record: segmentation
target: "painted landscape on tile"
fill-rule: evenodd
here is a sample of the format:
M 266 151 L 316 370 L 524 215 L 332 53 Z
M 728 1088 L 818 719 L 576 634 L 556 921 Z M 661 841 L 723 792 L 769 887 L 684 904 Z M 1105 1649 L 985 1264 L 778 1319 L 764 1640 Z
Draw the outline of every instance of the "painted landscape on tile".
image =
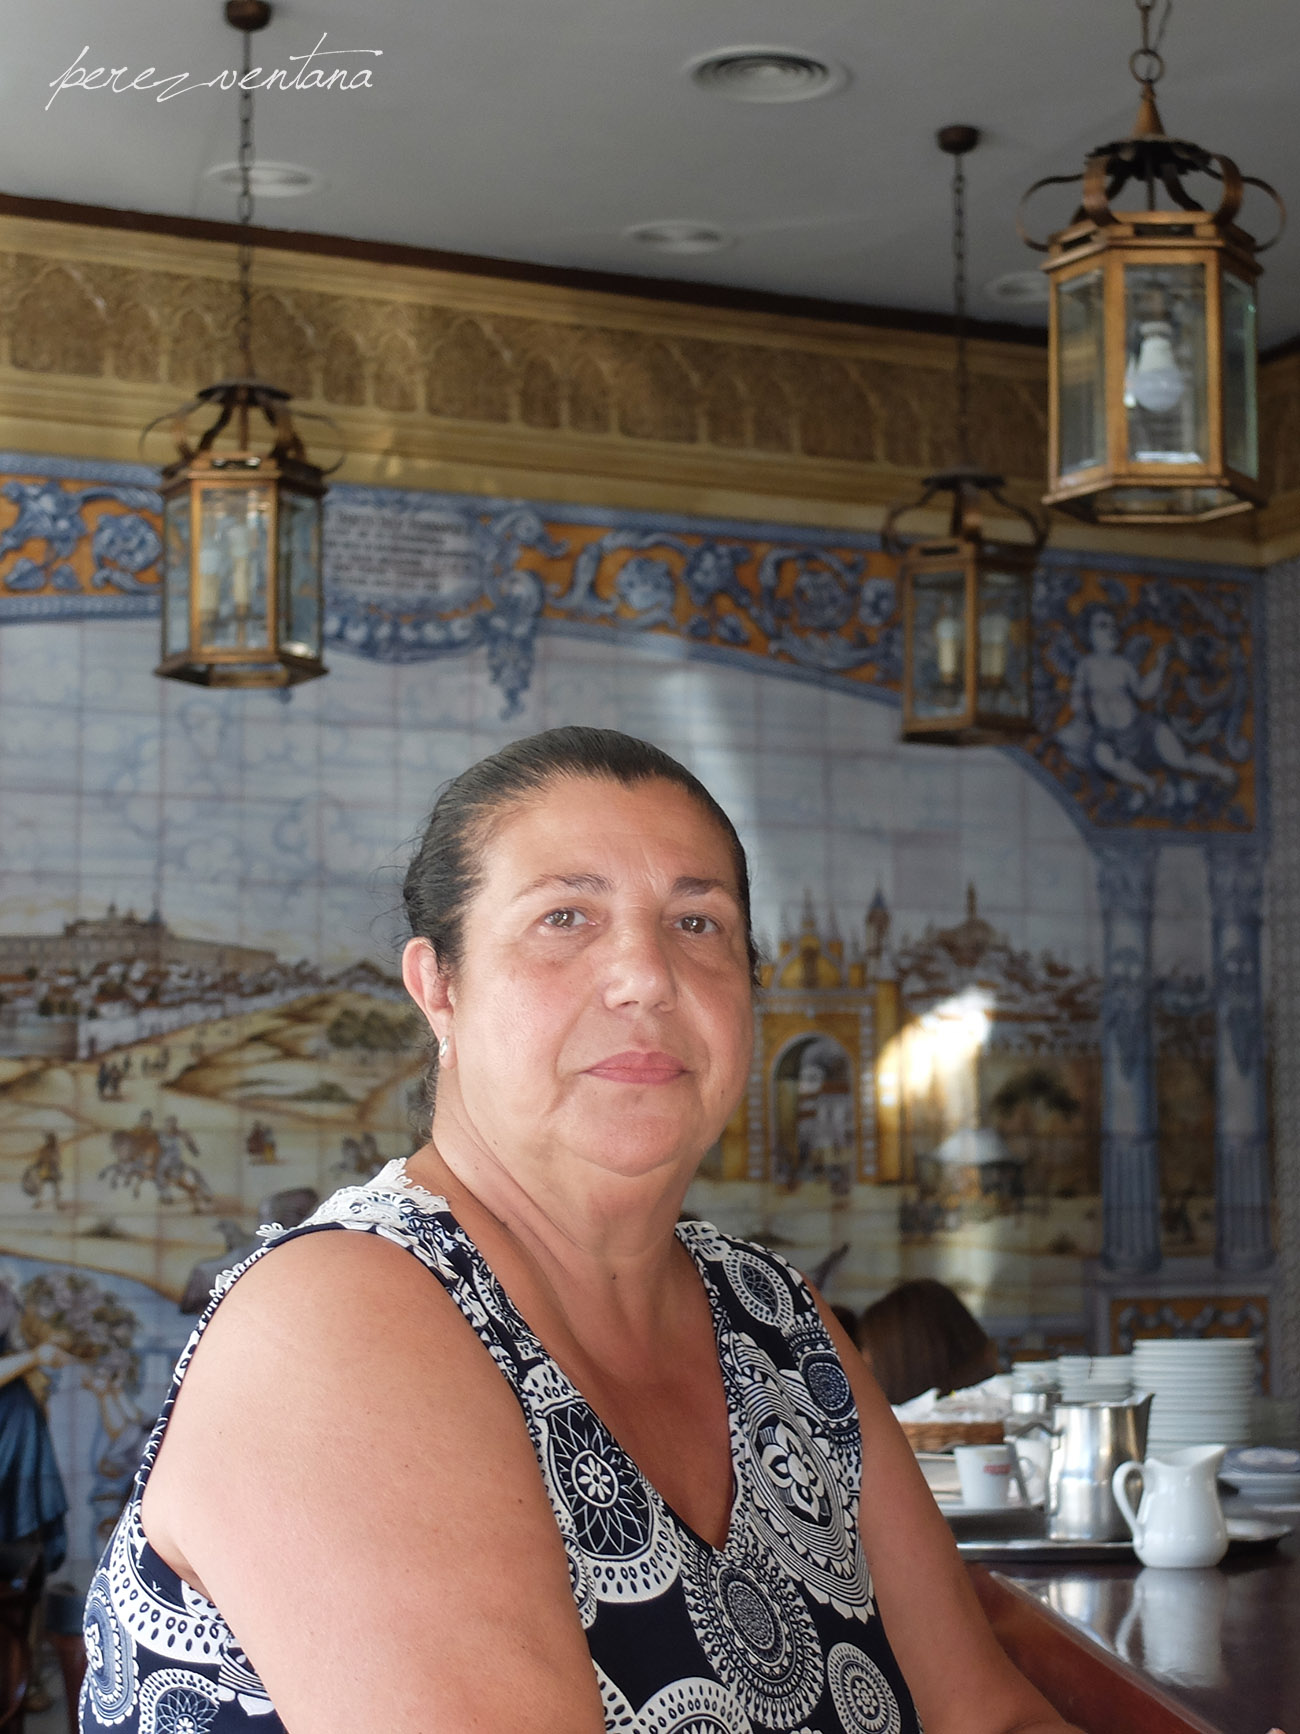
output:
M 1154 1032 L 1147 1109 L 1160 1128 L 1161 1236 L 1166 1257 L 1206 1255 L 1214 1243 L 1215 1079 L 1228 1037 L 1215 1021 L 1213 983 L 1231 957 L 1245 1079 L 1261 1025 L 1249 875 L 1219 862 L 1259 809 L 1252 697 L 1205 661 L 1196 623 L 1215 607 L 1252 630 L 1248 596 L 1223 573 L 1167 579 L 1165 599 L 1140 600 L 1124 573 L 1065 571 L 1044 605 L 1052 711 L 1034 752 L 902 746 L 895 684 L 840 656 L 855 632 L 880 656 L 894 587 L 866 539 L 591 515 L 348 489 L 348 565 L 333 574 L 331 674 L 283 699 L 159 682 L 145 537 L 103 530 L 105 513 L 148 515 L 88 473 L 81 530 L 66 522 L 68 579 L 40 565 L 68 510 L 58 497 L 7 551 L 0 596 L 0 1278 L 20 1300 L 22 1341 L 56 1340 L 70 1355 L 46 1393 L 74 1511 L 73 1557 L 88 1560 L 116 1509 L 176 1355 L 217 1273 L 256 1245 L 259 1224 L 302 1220 L 317 1200 L 415 1146 L 428 1044 L 398 981 L 400 872 L 439 787 L 479 757 L 534 729 L 582 721 L 655 740 L 696 772 L 735 820 L 751 857 L 756 925 L 767 961 L 749 1089 L 687 1198 L 687 1209 L 769 1243 L 855 1308 L 909 1275 L 935 1274 L 959 1290 L 1010 1353 L 1084 1343 L 1088 1265 L 1103 1249 L 1101 1166 L 1112 1037 L 1136 968 Z M 1090 700 L 1086 654 L 1128 658 L 1116 678 L 1145 722 L 1120 739 L 1068 730 Z M 378 559 L 388 536 L 415 548 L 442 587 L 438 632 L 415 632 Z M 762 544 L 787 551 L 769 600 L 787 649 L 749 655 L 721 623 L 758 604 Z M 543 609 L 523 609 L 545 536 L 576 560 Z M 1177 764 L 1164 727 L 1193 689 L 1203 702 L 1196 763 Z M 730 548 L 705 601 L 683 614 L 691 583 L 704 595 L 703 548 Z M 1136 965 L 1118 945 L 1117 910 L 1150 936 Z M 834 626 L 834 586 L 854 595 L 857 625 Z M 1103 845 L 1140 865 L 1131 894 Z M 454 510 L 467 541 L 431 524 Z M 1091 625 L 1104 605 L 1119 643 Z

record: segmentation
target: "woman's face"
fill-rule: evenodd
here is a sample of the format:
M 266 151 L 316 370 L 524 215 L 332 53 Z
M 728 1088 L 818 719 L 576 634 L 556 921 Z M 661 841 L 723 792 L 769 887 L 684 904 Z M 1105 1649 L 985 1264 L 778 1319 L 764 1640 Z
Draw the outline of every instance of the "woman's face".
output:
M 451 988 L 452 1069 L 438 1085 L 451 1084 L 456 1120 L 504 1164 L 574 1162 L 630 1178 L 671 1169 L 689 1171 L 720 1134 L 744 1087 L 752 1053 L 752 1007 L 744 922 L 728 841 L 711 818 L 680 787 L 660 780 L 627 787 L 605 779 L 564 777 L 507 814 L 486 844 L 484 883 L 467 911 L 462 966 Z

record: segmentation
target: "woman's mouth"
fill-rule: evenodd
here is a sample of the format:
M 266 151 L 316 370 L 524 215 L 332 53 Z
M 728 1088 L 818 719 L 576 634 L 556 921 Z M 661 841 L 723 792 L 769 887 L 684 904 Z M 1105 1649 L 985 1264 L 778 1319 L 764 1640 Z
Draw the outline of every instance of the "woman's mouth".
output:
M 687 1068 L 675 1057 L 667 1053 L 655 1051 L 628 1050 L 609 1057 L 586 1069 L 588 1075 L 619 1083 L 650 1085 L 669 1084 L 685 1074 Z

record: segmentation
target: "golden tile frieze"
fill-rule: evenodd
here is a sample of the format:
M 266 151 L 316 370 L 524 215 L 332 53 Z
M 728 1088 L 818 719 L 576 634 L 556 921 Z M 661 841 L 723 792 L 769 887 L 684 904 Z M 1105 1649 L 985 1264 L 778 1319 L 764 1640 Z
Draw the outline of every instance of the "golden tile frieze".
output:
M 953 343 L 944 335 L 737 309 L 718 309 L 593 289 L 259 247 L 255 265 L 254 357 L 258 370 L 340 424 L 350 480 L 451 488 L 490 483 L 549 497 L 655 505 L 676 488 L 679 503 L 764 515 L 778 506 L 814 518 L 824 507 L 868 525 L 919 476 L 955 461 Z M 137 428 L 196 388 L 237 370 L 235 250 L 227 243 L 8 216 L 0 217 L 0 434 L 10 447 L 131 460 Z M 980 458 L 1009 477 L 1013 496 L 1029 503 L 1041 494 L 1046 434 L 1046 352 L 1034 346 L 978 338 L 970 348 Z M 1261 383 L 1267 466 L 1280 496 L 1268 513 L 1191 537 L 1213 557 L 1258 559 L 1261 541 L 1273 556 L 1300 532 L 1300 357 L 1266 367 Z M 1089 544 L 1110 545 L 1112 533 L 1083 531 Z
M 953 347 L 944 337 L 700 308 L 593 292 L 267 250 L 257 256 L 254 336 L 256 364 L 309 405 L 523 429 L 549 446 L 557 435 L 688 446 L 705 451 L 789 455 L 908 470 L 952 459 Z M 9 219 L 0 223 L 6 247 L 0 272 L 1 363 L 17 372 L 101 381 L 103 389 L 134 384 L 189 388 L 229 370 L 234 362 L 235 281 L 232 249 L 216 244 Z M 1015 345 L 976 344 L 977 391 L 987 382 L 987 434 L 995 460 L 1027 480 L 1035 470 L 1045 408 L 1041 354 Z

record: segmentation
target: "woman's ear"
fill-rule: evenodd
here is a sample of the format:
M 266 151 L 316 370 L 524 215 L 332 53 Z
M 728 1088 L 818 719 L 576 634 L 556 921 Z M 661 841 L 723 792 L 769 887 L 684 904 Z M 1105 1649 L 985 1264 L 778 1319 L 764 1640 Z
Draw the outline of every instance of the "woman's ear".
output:
M 402 976 L 407 991 L 424 1016 L 437 1037 L 445 1033 L 453 1009 L 449 979 L 441 968 L 434 948 L 426 938 L 415 937 L 406 944 L 402 958 Z

